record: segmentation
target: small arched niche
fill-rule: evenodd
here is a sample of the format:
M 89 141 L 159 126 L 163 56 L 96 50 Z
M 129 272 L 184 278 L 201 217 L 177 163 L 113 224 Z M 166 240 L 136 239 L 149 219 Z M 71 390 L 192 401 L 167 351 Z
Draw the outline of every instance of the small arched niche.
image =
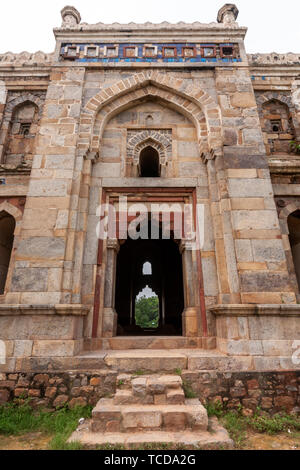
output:
M 34 144 L 37 131 L 38 115 L 38 108 L 36 104 L 30 101 L 26 101 L 15 107 L 12 114 L 12 118 L 10 122 L 8 137 L 6 148 L 6 163 L 15 164 L 19 164 L 24 160 L 32 160 L 34 152 Z
M 7 277 L 12 250 L 13 246 L 14 238 L 15 225 L 16 225 L 14 217 L 3 210 L 0 214 L 0 295 L 4 294 Z
M 140 177 L 160 177 L 160 166 L 159 155 L 156 149 L 151 146 L 147 146 L 147 147 L 140 151 L 139 165 L 139 169 Z
M 290 152 L 290 141 L 295 139 L 295 129 L 294 129 L 292 116 L 288 105 L 276 99 L 272 99 L 262 104 L 262 129 L 264 133 L 265 142 L 267 153 L 268 155 L 275 154 L 286 154 Z

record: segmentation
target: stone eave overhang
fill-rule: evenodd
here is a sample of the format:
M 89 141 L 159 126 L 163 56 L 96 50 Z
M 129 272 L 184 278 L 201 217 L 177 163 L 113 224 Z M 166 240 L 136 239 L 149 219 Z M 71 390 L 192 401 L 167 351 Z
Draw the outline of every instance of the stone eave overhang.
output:
M 187 24 L 183 23 L 177 24 L 162 23 L 158 24 L 141 25 L 135 24 L 122 25 L 118 24 L 107 25 L 103 24 L 95 25 L 79 25 L 73 28 L 55 28 L 53 31 L 57 41 L 68 41 L 73 43 L 80 42 L 112 42 L 116 43 L 129 40 L 135 42 L 155 41 L 178 42 L 185 40 L 191 42 L 203 41 L 204 42 L 218 41 L 223 42 L 235 40 L 244 40 L 247 31 L 246 27 L 233 26 L 229 28 L 218 23 L 206 24 L 197 23 Z
M 31 77 L 41 76 L 43 77 L 48 76 L 51 72 L 52 65 L 48 63 L 44 65 L 38 65 L 36 66 L 31 64 L 29 65 L 24 64 L 20 65 L 15 65 L 11 63 L 0 64 L 0 76 L 3 77 L 7 76 L 12 77 L 10 76 L 14 75 L 18 77 L 25 76 L 23 77 L 33 76 Z
M 284 74 L 295 75 L 299 75 L 300 73 L 300 63 L 292 65 L 290 64 L 282 65 L 284 64 L 276 65 L 272 64 L 258 65 L 257 66 L 250 63 L 249 62 L 249 67 L 251 72 L 256 74 L 263 75 L 266 73 L 274 75 L 278 74 L 282 75 L 284 72 Z

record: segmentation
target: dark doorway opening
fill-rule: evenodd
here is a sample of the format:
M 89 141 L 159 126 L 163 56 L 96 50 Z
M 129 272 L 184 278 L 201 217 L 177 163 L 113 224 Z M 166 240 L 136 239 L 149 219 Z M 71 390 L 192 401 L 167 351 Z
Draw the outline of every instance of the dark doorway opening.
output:
M 159 177 L 160 175 L 159 153 L 152 147 L 148 146 L 141 151 L 140 156 L 140 176 L 143 177 Z
M 300 210 L 298 210 L 289 215 L 288 219 L 289 237 L 291 248 L 294 266 L 298 283 L 299 291 L 300 289 Z
M 165 240 L 134 240 L 128 239 L 122 244 L 118 255 L 117 264 L 115 307 L 118 315 L 118 335 L 128 336 L 135 335 L 142 335 L 175 336 L 182 335 L 182 315 L 184 308 L 184 300 L 182 266 L 182 259 L 179 249 L 179 245 L 173 239 Z
M 0 295 L 4 294 L 7 277 L 11 255 L 12 250 L 13 246 L 15 226 L 15 219 L 9 214 L 4 211 L 0 212 Z

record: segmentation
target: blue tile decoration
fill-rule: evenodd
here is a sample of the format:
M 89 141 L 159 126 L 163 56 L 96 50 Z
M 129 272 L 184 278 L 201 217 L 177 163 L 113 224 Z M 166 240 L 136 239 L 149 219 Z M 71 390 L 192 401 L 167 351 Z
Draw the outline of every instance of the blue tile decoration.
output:
M 147 43 L 143 44 L 127 43 L 89 43 L 85 44 L 63 43 L 61 47 L 61 60 L 73 60 L 74 62 L 95 63 L 123 63 L 121 62 L 132 63 L 136 62 L 143 63 L 204 63 L 230 63 L 242 61 L 239 54 L 239 46 L 235 43 L 224 43 L 220 44 L 206 43 L 201 43 L 197 44 L 193 43 Z M 206 47 L 216 47 L 216 57 L 204 58 L 201 50 Z M 99 46 L 99 57 L 85 55 L 86 46 Z M 221 57 L 221 48 L 225 46 L 234 48 L 235 54 L 231 57 Z M 104 56 L 105 47 L 118 47 L 118 55 L 115 57 Z M 137 47 L 138 52 L 137 57 L 125 57 L 125 47 Z M 157 55 L 151 57 L 144 57 L 144 47 L 157 47 Z M 176 48 L 176 55 L 173 57 L 165 57 L 163 54 L 163 47 L 171 47 Z M 188 57 L 183 55 L 183 47 L 195 48 L 196 52 L 195 56 Z M 67 47 L 77 47 L 80 53 L 75 56 L 66 56 Z

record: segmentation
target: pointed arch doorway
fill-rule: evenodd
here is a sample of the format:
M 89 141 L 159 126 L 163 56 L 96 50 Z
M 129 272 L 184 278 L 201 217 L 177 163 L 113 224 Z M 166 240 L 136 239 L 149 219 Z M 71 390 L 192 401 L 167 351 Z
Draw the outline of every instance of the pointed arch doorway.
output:
M 166 240 L 161 239 L 155 240 L 127 240 L 121 245 L 117 260 L 115 306 L 118 317 L 118 323 L 117 334 L 127 336 L 140 335 L 177 336 L 182 335 L 182 315 L 184 308 L 184 296 L 182 259 L 178 243 L 172 239 Z

